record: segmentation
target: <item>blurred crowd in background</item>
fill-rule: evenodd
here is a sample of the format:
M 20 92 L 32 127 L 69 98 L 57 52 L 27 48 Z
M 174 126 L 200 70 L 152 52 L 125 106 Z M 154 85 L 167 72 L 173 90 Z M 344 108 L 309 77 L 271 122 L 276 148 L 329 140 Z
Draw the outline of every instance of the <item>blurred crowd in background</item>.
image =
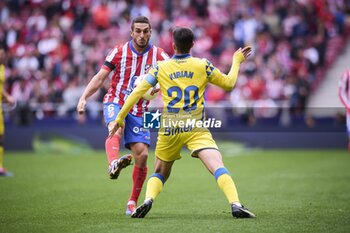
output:
M 228 103 L 239 108 L 264 106 L 272 108 L 278 106 L 281 101 L 291 109 L 293 114 L 302 114 L 308 97 L 317 86 L 327 69 L 338 55 L 345 43 L 349 32 L 346 19 L 350 12 L 350 2 L 345 0 L 193 0 L 166 1 L 151 0 L 4 0 L 0 2 L 0 43 L 7 51 L 6 78 L 5 87 L 17 101 L 16 109 L 24 114 L 35 109 L 35 118 L 70 116 L 74 111 L 79 98 L 88 82 L 100 68 L 107 54 L 116 44 L 125 42 L 130 39 L 130 24 L 133 17 L 140 15 L 148 16 L 152 24 L 152 43 L 163 48 L 169 55 L 173 55 L 171 34 L 173 26 L 187 26 L 193 29 L 197 39 L 191 55 L 208 58 L 216 67 L 227 73 L 231 64 L 233 51 L 245 45 L 253 45 L 254 53 L 250 59 L 244 63 L 235 89 L 229 93 L 211 85 L 206 92 L 206 103 L 214 103 L 218 106 Z M 110 83 L 106 82 L 104 87 L 89 100 L 90 117 L 98 118 L 102 107 L 101 101 Z M 27 123 L 27 118 L 19 119 L 23 124 Z

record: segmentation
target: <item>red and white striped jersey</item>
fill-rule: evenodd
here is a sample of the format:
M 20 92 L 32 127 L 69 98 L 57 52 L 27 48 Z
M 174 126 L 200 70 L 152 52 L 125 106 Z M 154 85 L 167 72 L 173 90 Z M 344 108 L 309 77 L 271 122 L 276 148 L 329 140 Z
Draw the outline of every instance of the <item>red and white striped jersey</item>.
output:
M 113 102 L 122 106 L 127 98 L 133 90 L 134 83 L 137 77 L 146 73 L 147 73 L 150 68 L 155 65 L 157 61 L 165 60 L 170 57 L 165 53 L 163 49 L 149 44 L 147 49 L 141 54 L 134 49 L 131 41 L 124 43 L 114 47 L 107 56 L 103 65 L 102 68 L 113 72 L 110 88 L 104 97 L 103 103 L 109 103 Z M 147 107 L 150 102 L 141 98 L 136 105 L 131 109 L 130 113 L 136 116 L 142 116 L 142 112 L 147 111 Z
M 346 70 L 343 74 L 341 79 L 339 83 L 339 90 L 338 94 L 341 101 L 344 105 L 348 113 L 350 113 L 350 70 Z

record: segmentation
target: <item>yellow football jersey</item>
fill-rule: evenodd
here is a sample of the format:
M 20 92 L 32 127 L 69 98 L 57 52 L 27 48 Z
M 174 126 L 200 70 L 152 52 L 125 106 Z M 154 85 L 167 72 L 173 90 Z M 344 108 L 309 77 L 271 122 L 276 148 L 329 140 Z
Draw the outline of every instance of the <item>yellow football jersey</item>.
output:
M 161 118 L 162 123 L 159 132 L 155 155 L 164 161 L 173 161 L 181 158 L 181 150 L 184 145 L 190 150 L 192 156 L 197 156 L 197 152 L 204 148 L 208 148 L 217 149 L 217 146 L 208 129 L 196 126 L 196 124 L 191 124 L 192 120 L 203 122 L 205 120 L 204 107 L 205 102 L 204 95 L 207 84 L 210 82 L 216 83 L 218 79 L 225 79 L 225 76 L 207 60 L 194 57 L 188 55 L 178 55 L 167 61 L 159 62 L 157 66 L 150 70 L 149 74 L 153 76 L 160 84 L 164 107 Z M 179 122 L 186 122 L 181 126 Z
M 225 88 L 225 82 L 227 78 L 225 74 L 223 74 L 206 59 L 197 58 L 187 54 L 183 55 L 176 55 L 166 61 L 158 62 L 157 66 L 151 69 L 149 72 L 159 83 L 161 88 L 162 98 L 164 104 L 163 115 L 168 113 L 183 117 L 188 117 L 188 115 L 199 120 L 205 118 L 204 111 L 204 103 L 205 105 L 204 95 L 206 87 L 209 82 Z

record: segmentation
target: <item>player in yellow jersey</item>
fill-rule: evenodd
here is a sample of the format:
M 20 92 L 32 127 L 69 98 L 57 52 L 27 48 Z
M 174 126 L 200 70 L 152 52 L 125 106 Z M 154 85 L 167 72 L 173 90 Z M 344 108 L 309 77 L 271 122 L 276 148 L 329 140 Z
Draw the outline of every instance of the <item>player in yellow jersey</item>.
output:
M 7 172 L 3 165 L 3 156 L 4 152 L 3 143 L 4 127 L 4 123 L 2 109 L 2 101 L 3 101 L 2 97 L 4 97 L 7 102 L 11 105 L 14 105 L 14 101 L 12 97 L 4 90 L 5 76 L 5 52 L 3 48 L 0 48 L 0 176 L 9 176 L 12 174 L 8 172 Z
M 193 157 L 198 157 L 217 181 L 218 185 L 225 195 L 231 205 L 231 209 L 233 217 L 240 218 L 252 218 L 256 216 L 246 208 L 240 204 L 237 191 L 234 183 L 228 171 L 224 166 L 221 154 L 209 130 L 202 125 L 205 121 L 204 106 L 204 93 L 208 83 L 214 84 L 226 90 L 232 90 L 235 84 L 238 74 L 240 65 L 250 54 L 252 48 L 248 46 L 234 53 L 232 66 L 228 75 L 223 74 L 207 60 L 190 56 L 190 50 L 193 46 L 194 40 L 194 36 L 192 30 L 188 28 L 178 28 L 173 31 L 173 46 L 175 54 L 170 60 L 158 62 L 157 66 L 151 69 L 145 78 L 130 95 L 116 118 L 116 125 L 110 133 L 111 134 L 120 127 L 124 127 L 124 119 L 131 108 L 144 93 L 158 82 L 160 84 L 163 102 L 165 106 L 162 113 L 162 124 L 160 129 L 155 153 L 156 157 L 155 166 L 155 173 L 148 179 L 145 202 L 132 213 L 131 217 L 136 218 L 143 218 L 150 210 L 155 199 L 161 191 L 165 182 L 169 177 L 174 161 L 181 158 L 180 153 L 181 149 L 184 145 L 190 150 Z

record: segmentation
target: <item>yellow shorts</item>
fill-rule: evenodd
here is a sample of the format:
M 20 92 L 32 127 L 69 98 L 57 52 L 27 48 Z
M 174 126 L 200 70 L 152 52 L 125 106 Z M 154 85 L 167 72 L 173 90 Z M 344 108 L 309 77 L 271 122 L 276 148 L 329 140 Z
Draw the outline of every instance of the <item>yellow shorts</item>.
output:
M 198 132 L 181 132 L 172 134 L 159 131 L 156 147 L 155 155 L 160 159 L 167 162 L 177 160 L 181 158 L 181 151 L 183 146 L 186 146 L 191 152 L 191 156 L 198 157 L 198 152 L 204 149 L 218 149 L 218 148 L 209 130 L 202 130 Z

